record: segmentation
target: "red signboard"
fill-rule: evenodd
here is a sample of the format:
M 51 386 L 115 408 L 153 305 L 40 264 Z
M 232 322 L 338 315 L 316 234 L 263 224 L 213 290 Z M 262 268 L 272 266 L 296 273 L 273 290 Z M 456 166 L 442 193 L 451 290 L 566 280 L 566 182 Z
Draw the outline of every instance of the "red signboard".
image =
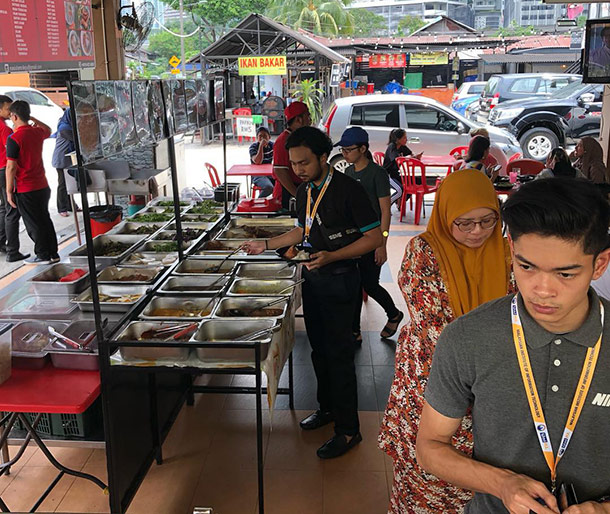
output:
M 405 54 L 376 54 L 369 57 L 369 68 L 404 68 L 406 65 L 406 59 Z
M 55 70 L 64 70 L 95 67 L 94 55 L 93 24 L 91 6 L 91 0 L 0 0 L 0 72 L 46 71 Z

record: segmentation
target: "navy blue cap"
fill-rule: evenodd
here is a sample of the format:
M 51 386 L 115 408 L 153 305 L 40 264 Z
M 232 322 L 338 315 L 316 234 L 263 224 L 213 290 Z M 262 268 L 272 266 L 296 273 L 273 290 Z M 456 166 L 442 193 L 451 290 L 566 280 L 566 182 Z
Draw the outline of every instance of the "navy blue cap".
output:
M 369 143 L 369 136 L 367 132 L 359 126 L 349 128 L 344 131 L 340 140 L 334 146 L 348 147 L 354 145 L 360 145 Z

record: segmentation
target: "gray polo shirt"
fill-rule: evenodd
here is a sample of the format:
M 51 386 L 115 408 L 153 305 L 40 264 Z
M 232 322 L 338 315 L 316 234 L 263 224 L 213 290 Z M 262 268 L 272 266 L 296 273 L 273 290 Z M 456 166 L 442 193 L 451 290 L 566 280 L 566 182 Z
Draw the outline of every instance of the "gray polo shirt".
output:
M 511 295 L 487 303 L 450 324 L 444 329 L 436 347 L 425 398 L 435 410 L 448 417 L 461 419 L 472 406 L 474 445 L 474 458 L 479 461 L 527 475 L 550 486 L 550 472 L 538 442 L 521 376 L 512 335 L 510 309 Z M 538 325 L 528 314 L 520 297 L 519 310 L 535 379 L 555 454 L 564 428 L 588 347 L 594 346 L 600 333 L 599 297 L 589 289 L 590 311 L 585 323 L 576 331 L 560 335 L 550 333 Z M 569 446 L 558 466 L 558 482 L 573 482 L 579 502 L 597 499 L 610 493 L 610 336 L 610 302 L 602 299 L 605 310 L 604 335 L 594 377 L 579 421 Z M 503 503 L 493 495 L 477 494 L 464 511 L 469 514 L 506 513 Z

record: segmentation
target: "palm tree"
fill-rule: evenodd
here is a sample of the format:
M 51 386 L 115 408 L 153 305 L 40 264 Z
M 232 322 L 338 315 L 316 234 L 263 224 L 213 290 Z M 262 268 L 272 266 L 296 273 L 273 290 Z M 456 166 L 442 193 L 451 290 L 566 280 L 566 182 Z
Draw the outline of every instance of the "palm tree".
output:
M 274 19 L 297 29 L 304 29 L 315 34 L 332 36 L 353 34 L 355 29 L 355 23 L 352 13 L 345 8 L 352 0 L 271 0 L 269 6 L 267 14 Z
M 303 102 L 307 105 L 312 121 L 312 125 L 316 125 L 322 115 L 322 96 L 324 93 L 323 89 L 318 88 L 320 81 L 316 80 L 305 79 L 295 85 L 295 86 L 291 91 L 292 97 Z

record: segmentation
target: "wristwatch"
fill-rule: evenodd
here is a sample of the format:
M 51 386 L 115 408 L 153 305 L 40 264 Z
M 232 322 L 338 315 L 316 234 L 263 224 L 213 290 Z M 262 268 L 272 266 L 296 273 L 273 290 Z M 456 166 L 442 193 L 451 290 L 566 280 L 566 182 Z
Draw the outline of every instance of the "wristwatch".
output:
M 389 236 L 389 232 L 386 230 L 387 231 L 383 231 L 382 234 L 383 236 L 387 238 Z

